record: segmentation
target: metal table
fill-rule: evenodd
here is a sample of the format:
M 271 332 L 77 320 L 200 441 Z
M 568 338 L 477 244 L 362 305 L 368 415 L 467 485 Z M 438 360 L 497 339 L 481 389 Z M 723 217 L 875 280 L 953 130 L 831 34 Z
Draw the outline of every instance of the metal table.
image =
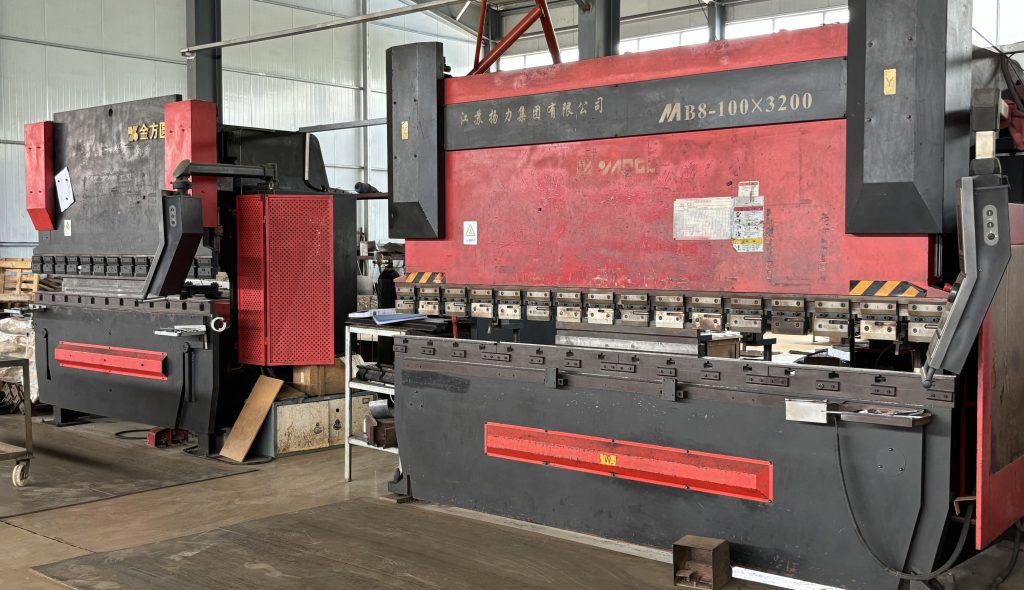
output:
M 345 351 L 345 400 L 344 404 L 345 452 L 344 481 L 351 481 L 352 465 L 352 446 L 358 446 L 399 454 L 399 447 L 377 447 L 364 438 L 352 435 L 351 431 L 352 391 L 366 391 L 393 396 L 395 392 L 394 385 L 370 383 L 356 380 L 352 359 L 352 346 L 353 336 L 364 335 L 393 338 L 412 333 L 429 334 L 445 327 L 444 320 L 436 319 L 419 320 L 387 325 L 377 325 L 371 318 L 352 319 L 346 324 Z M 399 460 L 399 470 L 401 465 Z
M 30 391 L 29 360 L 0 355 L 0 368 L 21 367 L 23 376 L 22 401 L 25 429 L 25 447 L 20 447 L 0 442 L 0 461 L 12 460 L 16 462 L 12 472 L 12 482 L 15 487 L 25 486 L 29 476 L 29 467 L 33 454 L 32 429 L 32 405 Z
M 401 325 L 385 326 L 377 326 L 371 322 L 361 325 L 354 325 L 350 323 L 346 325 L 345 360 L 345 411 L 344 415 L 345 445 L 344 481 L 351 482 L 351 474 L 352 446 L 360 446 L 380 450 L 398 455 L 398 447 L 379 448 L 367 440 L 351 435 L 352 390 L 368 391 L 385 395 L 394 395 L 394 385 L 376 384 L 358 381 L 354 379 L 355 373 L 352 363 L 352 337 L 356 335 L 369 335 L 379 337 L 394 337 L 404 335 L 409 330 Z

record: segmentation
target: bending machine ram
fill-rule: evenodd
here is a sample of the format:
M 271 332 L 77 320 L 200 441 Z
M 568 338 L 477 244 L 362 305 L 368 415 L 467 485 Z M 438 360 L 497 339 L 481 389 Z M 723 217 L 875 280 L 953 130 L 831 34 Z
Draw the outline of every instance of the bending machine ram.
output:
M 355 200 L 330 189 L 317 138 L 308 134 L 220 125 L 214 103 L 168 96 L 55 114 L 54 120 L 25 126 L 27 209 L 40 235 L 33 259 L 34 271 L 62 277 L 63 291 L 38 294 L 34 316 L 41 401 L 54 404 L 57 424 L 73 421 L 80 411 L 198 433 L 202 452 L 217 452 L 217 429 L 232 424 L 259 373 L 306 364 L 332 364 L 344 330 L 334 328 L 354 308 Z
M 973 91 L 969 2 L 962 0 L 851 1 L 851 23 L 692 47 L 595 59 L 522 71 L 445 78 L 440 44 L 393 47 L 388 53 L 392 236 L 406 237 L 410 277 L 397 285 L 399 309 L 475 322 L 474 338 L 408 337 L 396 339 L 396 415 L 403 467 L 391 490 L 424 499 L 666 549 L 683 534 L 726 539 L 737 565 L 845 588 L 896 588 L 932 574 L 952 552 L 955 563 L 973 525 L 975 547 L 988 545 L 1024 515 L 1024 433 L 1013 425 L 1024 409 L 1021 379 L 1024 260 L 1024 206 L 1010 201 L 996 151 L 1019 150 L 999 135 L 1009 112 L 998 87 Z M 796 363 L 772 352 L 771 343 L 788 335 L 824 337 L 838 345 Z M 763 358 L 720 358 L 709 351 L 725 329 L 761 346 Z

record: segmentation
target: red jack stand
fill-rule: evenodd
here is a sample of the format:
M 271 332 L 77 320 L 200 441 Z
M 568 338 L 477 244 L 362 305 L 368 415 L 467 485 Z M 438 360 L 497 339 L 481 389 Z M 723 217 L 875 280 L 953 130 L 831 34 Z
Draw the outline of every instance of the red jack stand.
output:
M 187 442 L 190 434 L 187 430 L 168 428 L 155 427 L 150 430 L 147 436 L 147 445 L 154 448 L 162 448 L 178 444 L 183 444 Z

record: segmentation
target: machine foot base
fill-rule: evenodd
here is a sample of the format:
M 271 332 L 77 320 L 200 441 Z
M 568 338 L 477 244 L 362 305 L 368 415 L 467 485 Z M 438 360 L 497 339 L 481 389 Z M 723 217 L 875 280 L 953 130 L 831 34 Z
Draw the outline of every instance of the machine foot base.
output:
M 50 424 L 57 427 L 61 427 L 85 424 L 91 422 L 85 418 L 88 414 L 53 405 L 53 416 L 52 420 L 43 420 L 43 423 Z
M 409 503 L 414 501 L 414 498 L 411 496 L 399 494 L 389 493 L 390 494 L 383 495 L 379 497 L 380 500 L 392 503 L 399 504 Z

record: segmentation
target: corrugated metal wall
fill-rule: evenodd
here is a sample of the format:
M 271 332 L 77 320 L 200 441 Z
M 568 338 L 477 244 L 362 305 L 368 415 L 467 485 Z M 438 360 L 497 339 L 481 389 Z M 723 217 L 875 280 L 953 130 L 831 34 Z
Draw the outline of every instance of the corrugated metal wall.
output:
M 24 157 L 21 143 L 24 123 L 49 119 L 55 112 L 185 91 L 185 65 L 178 51 L 185 45 L 185 0 L 0 0 L 0 257 L 28 256 L 37 236 L 24 211 Z M 366 26 L 368 89 L 364 90 L 363 27 L 347 27 L 224 50 L 224 121 L 233 124 L 282 129 L 363 119 L 364 95 L 368 94 L 368 117 L 384 116 L 384 49 L 395 44 L 442 39 L 455 73 L 465 73 L 472 58 L 472 45 L 468 35 L 422 13 Z M 364 0 L 222 0 L 224 39 L 321 22 L 359 13 Z M 386 146 L 383 128 L 373 128 L 365 144 L 362 129 L 318 133 L 333 187 L 350 188 L 365 177 L 386 191 Z M 371 239 L 385 240 L 387 236 L 386 208 L 382 203 L 361 217 Z M 407 4 L 396 0 L 366 0 L 370 12 Z M 372 157 L 363 157 L 366 144 Z M 368 159 L 372 169 L 364 172 Z

